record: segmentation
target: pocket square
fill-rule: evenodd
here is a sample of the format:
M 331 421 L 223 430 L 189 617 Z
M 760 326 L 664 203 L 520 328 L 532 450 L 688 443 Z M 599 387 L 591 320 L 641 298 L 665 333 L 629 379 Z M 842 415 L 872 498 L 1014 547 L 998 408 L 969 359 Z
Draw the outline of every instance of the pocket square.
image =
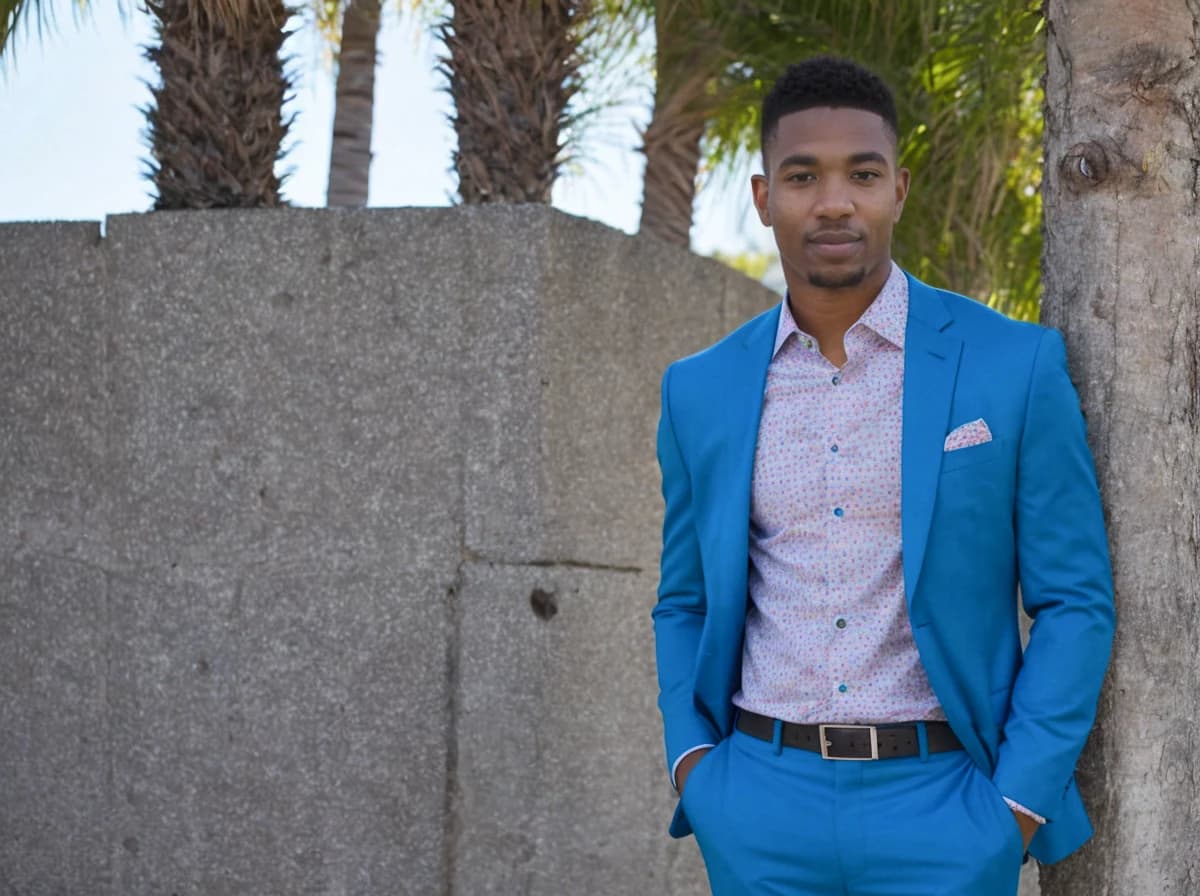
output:
M 949 452 L 989 442 L 993 439 L 990 430 L 984 419 L 980 419 L 958 426 L 947 435 L 944 442 L 944 451 Z

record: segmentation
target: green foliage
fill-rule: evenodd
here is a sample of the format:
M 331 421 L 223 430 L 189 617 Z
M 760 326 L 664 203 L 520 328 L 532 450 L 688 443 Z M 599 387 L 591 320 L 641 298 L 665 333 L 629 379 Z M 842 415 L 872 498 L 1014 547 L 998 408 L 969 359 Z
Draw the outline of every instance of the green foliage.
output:
M 4 57 L 6 62 L 12 59 L 13 51 L 13 41 L 17 34 L 29 27 L 26 22 L 31 12 L 40 39 L 51 15 L 49 4 L 44 4 L 36 0 L 0 0 L 0 56 Z
M 13 64 L 15 54 L 13 44 L 16 38 L 34 26 L 38 40 L 44 39 L 47 33 L 56 27 L 53 3 L 40 0 L 0 0 L 0 65 L 7 66 Z M 72 0 L 70 7 L 76 23 L 91 12 L 88 0 Z M 117 0 L 117 10 L 123 18 L 127 13 L 127 0 Z M 32 17 L 32 25 L 28 20 Z
M 1044 69 L 1044 39 L 1040 4 L 1024 0 L 942 4 L 928 57 L 910 71 L 907 86 L 915 97 L 913 125 L 901 148 L 915 178 L 914 217 L 898 235 L 898 251 L 904 252 L 919 275 L 986 300 L 988 304 L 1020 317 L 1036 319 L 1040 291 L 1041 215 L 1041 74 Z
M 759 152 L 759 105 L 766 90 L 788 63 L 826 51 L 857 59 L 882 74 L 895 87 L 902 126 L 901 160 L 912 169 L 913 187 L 894 243 L 897 258 L 920 277 L 977 297 L 1017 317 L 1035 318 L 1040 294 L 1042 77 L 1044 69 L 1044 39 L 1040 0 L 596 0 L 583 28 L 584 53 L 592 83 L 649 65 L 638 57 L 638 41 L 656 14 L 703 19 L 713 26 L 700 32 L 720 35 L 721 73 L 709 86 L 717 110 L 707 125 L 705 167 L 715 172 L 737 168 Z M 52 3 L 41 0 L 0 0 L 0 59 L 11 63 L 14 36 L 34 25 L 39 35 L 50 21 Z M 311 19 L 336 48 L 342 0 L 310 0 Z M 596 107 L 572 110 L 565 119 L 568 152 L 579 151 Z M 401 10 L 426 14 L 446 9 L 446 0 L 395 0 Z M 241 9 L 236 0 L 207 0 L 214 8 Z M 73 10 L 86 9 L 87 0 L 74 0 Z M 599 106 L 612 90 L 601 87 Z
M 304 17 L 306 24 L 310 24 L 321 38 L 329 62 L 336 63 L 342 40 L 342 18 L 347 4 L 346 0 L 311 0 L 306 4 L 293 10 Z M 419 16 L 427 27 L 433 27 L 437 17 L 443 14 L 450 0 L 394 0 L 394 6 L 397 16 Z M 10 1 L 0 0 L 1 3 Z
M 775 253 L 750 251 L 739 253 L 727 253 L 719 251 L 713 253 L 711 257 L 755 280 L 761 281 L 765 276 L 775 260 Z
M 895 257 L 920 277 L 982 299 L 1014 316 L 1035 319 L 1040 292 L 1041 214 L 1041 74 L 1045 67 L 1041 0 L 783 0 L 745 0 L 737 5 L 741 13 L 723 35 L 733 60 L 715 86 L 723 100 L 707 131 L 708 166 L 727 169 L 759 151 L 759 103 L 771 84 L 789 63 L 825 51 L 856 59 L 882 75 L 895 89 L 902 127 L 901 158 L 913 173 L 913 187 L 895 239 Z

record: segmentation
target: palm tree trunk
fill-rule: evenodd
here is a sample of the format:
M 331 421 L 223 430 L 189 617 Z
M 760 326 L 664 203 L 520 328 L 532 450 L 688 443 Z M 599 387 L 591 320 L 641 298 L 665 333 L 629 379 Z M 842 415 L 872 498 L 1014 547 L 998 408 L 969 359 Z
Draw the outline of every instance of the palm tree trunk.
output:
M 159 43 L 146 50 L 146 56 L 158 67 L 162 82 L 152 89 L 153 103 L 145 112 L 152 158 L 148 172 L 158 191 L 154 209 L 282 206 L 276 166 L 288 125 L 282 118 L 282 107 L 289 84 L 280 56 L 286 13 L 282 0 L 245 0 L 240 4 L 210 0 L 147 0 L 147 7 L 155 20 Z
M 667 0 L 660 0 L 655 15 L 656 51 L 656 78 L 655 103 L 652 118 L 643 135 L 642 151 L 647 159 L 643 183 L 643 201 L 639 230 L 685 248 L 689 247 L 695 192 L 701 157 L 701 143 L 709 118 L 720 104 L 714 86 L 721 62 L 719 30 L 709 24 L 704 4 Z
M 1114 656 L 1096 727 L 1080 766 L 1079 780 L 1098 832 L 1090 844 L 1066 862 L 1042 869 L 1042 891 L 1049 896 L 1084 894 L 1193 894 L 1200 886 L 1200 668 L 1200 344 L 1200 300 L 1195 287 L 1200 255 L 1200 73 L 1195 57 L 1195 3 L 1187 0 L 1049 0 L 1045 132 L 1045 321 L 1065 331 L 1109 515 L 1118 616 Z
M 647 158 L 643 182 L 643 197 L 639 231 L 685 248 L 689 247 L 695 192 L 701 157 L 701 143 L 707 120 L 702 113 L 687 110 L 696 108 L 697 93 L 703 94 L 706 84 L 698 77 L 687 91 L 667 92 L 661 80 L 656 87 L 655 106 L 652 118 L 643 135 L 642 151 Z
M 344 12 L 341 35 L 327 198 L 327 206 L 365 206 L 368 199 L 375 78 L 377 58 L 376 47 L 381 18 L 381 0 L 352 0 Z
M 562 131 L 568 120 L 568 106 L 579 87 L 581 25 L 590 11 L 591 0 L 456 0 L 451 17 L 438 28 L 450 54 L 441 63 L 455 107 L 453 121 L 458 141 L 453 163 L 459 178 L 458 192 L 464 203 L 509 202 L 550 203 L 552 187 L 563 160 Z

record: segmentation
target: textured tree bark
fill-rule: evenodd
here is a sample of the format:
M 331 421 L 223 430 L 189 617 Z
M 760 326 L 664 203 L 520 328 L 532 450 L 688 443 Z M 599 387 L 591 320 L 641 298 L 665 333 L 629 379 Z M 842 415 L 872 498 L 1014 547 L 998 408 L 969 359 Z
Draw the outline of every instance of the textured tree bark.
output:
M 717 30 L 709 24 L 704 3 L 659 0 L 655 15 L 656 49 L 656 83 L 653 115 L 643 135 L 642 151 L 647 159 L 643 183 L 643 199 L 639 230 L 685 248 L 689 246 L 697 179 L 701 158 L 701 142 L 708 120 L 719 101 L 712 86 L 723 60 Z
M 639 230 L 685 248 L 689 247 L 696 183 L 701 155 L 701 142 L 706 124 L 706 115 L 687 111 L 691 97 L 665 91 L 661 80 L 657 86 L 653 116 L 643 136 L 642 152 L 646 155 L 646 167 L 643 180 L 643 198 Z M 705 84 L 701 81 L 692 92 L 703 96 Z
M 283 204 L 275 168 L 289 124 L 282 119 L 282 104 L 290 85 L 280 54 L 287 14 L 283 0 L 244 0 L 222 3 L 211 0 L 147 0 L 146 6 L 154 19 L 159 43 L 146 49 L 146 57 L 158 67 L 162 83 L 152 88 L 153 103 L 145 110 L 151 155 L 148 175 L 157 187 L 155 210 L 230 207 L 275 207 Z
M 327 206 L 365 206 L 368 198 L 378 33 L 381 19 L 381 0 L 352 0 L 343 13 L 342 37 L 338 58 L 338 70 L 327 196 Z
M 579 88 L 581 28 L 591 10 L 591 0 L 456 0 L 451 15 L 438 29 L 450 55 L 440 61 L 455 108 L 453 122 L 459 143 L 454 155 L 460 197 L 464 203 L 509 202 L 550 203 L 553 184 L 563 160 L 562 132 L 569 120 L 569 103 Z
M 1196 286 L 1200 257 L 1200 2 L 1193 0 L 1048 0 L 1048 78 L 1046 87 L 1044 321 L 1063 330 L 1085 413 L 1108 513 L 1114 564 L 1118 621 L 1113 663 L 1101 702 L 1099 720 L 1080 765 L 1078 778 L 1098 831 L 1090 844 L 1060 865 L 1041 869 L 1042 892 L 1051 896 L 1189 896 L 1200 893 L 1200 528 L 1200 303 Z

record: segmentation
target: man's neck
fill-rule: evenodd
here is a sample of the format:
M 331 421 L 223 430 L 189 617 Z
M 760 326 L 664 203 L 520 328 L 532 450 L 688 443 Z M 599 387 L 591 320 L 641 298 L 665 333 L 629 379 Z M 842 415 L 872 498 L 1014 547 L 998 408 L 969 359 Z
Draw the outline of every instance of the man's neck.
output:
M 881 274 L 870 277 L 856 287 L 841 289 L 827 289 L 813 286 L 806 282 L 797 284 L 796 290 L 788 283 L 788 300 L 790 312 L 797 326 L 816 340 L 822 353 L 830 362 L 839 367 L 845 364 L 846 356 L 843 343 L 845 334 L 862 316 L 882 290 L 891 272 L 891 263 L 881 266 Z

